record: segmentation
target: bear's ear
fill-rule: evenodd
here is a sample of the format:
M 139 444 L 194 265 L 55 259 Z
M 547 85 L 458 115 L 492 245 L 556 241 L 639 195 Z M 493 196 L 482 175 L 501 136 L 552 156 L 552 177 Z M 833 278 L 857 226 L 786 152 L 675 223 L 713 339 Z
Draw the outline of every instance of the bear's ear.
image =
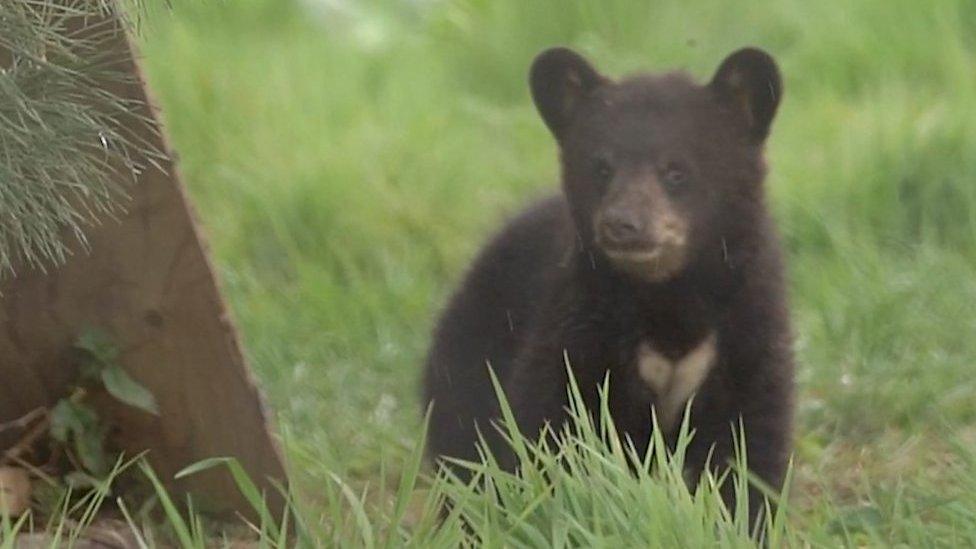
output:
M 541 116 L 555 137 L 560 140 L 582 101 L 597 87 L 607 81 L 583 57 L 568 48 L 558 47 L 541 52 L 534 60 L 530 71 L 529 80 L 533 100 Z
M 743 114 L 748 125 L 748 132 L 751 138 L 760 143 L 766 139 L 782 95 L 783 88 L 780 74 L 774 59 L 767 53 L 757 48 L 743 48 L 729 55 L 721 64 L 709 85 L 717 94 L 719 98 Z

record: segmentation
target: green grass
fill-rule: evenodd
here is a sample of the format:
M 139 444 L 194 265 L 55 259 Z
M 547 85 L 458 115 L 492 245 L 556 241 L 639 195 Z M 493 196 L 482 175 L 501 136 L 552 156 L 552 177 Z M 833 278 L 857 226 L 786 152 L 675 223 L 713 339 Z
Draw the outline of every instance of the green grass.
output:
M 422 430 L 416 383 L 432 320 L 487 233 L 531 197 L 556 186 L 555 146 L 531 106 L 524 79 L 528 65 L 537 50 L 559 42 L 579 48 L 608 73 L 682 67 L 705 79 L 726 53 L 745 44 L 760 45 L 775 54 L 785 75 L 786 97 L 769 145 L 771 202 L 789 251 L 800 382 L 796 465 L 789 523 L 802 543 L 937 546 L 972 544 L 976 535 L 976 469 L 965 449 L 976 432 L 976 337 L 976 77 L 976 4 L 965 0 L 914 0 L 723 2 L 538 1 L 318 2 L 322 11 L 284 1 L 180 2 L 149 17 L 142 43 L 149 73 L 255 368 L 280 419 L 301 513 L 311 532 L 365 546 L 359 532 L 396 507 L 396 485 Z M 542 529 L 522 541 L 535 546 L 559 533 Z M 633 523 L 654 522 L 654 514 L 638 514 Z
M 366 492 L 358 493 L 337 475 L 323 488 L 329 501 L 322 522 L 311 526 L 304 518 L 311 510 L 291 499 L 280 517 L 272 515 L 259 490 L 236 460 L 225 457 L 195 463 L 175 476 L 180 479 L 217 466 L 227 467 L 257 520 L 232 533 L 196 512 L 191 499 L 182 506 L 167 492 L 158 476 L 141 458 L 119 463 L 93 489 L 79 493 L 63 486 L 39 526 L 29 513 L 14 521 L 4 516 L 0 525 L 0 549 L 12 548 L 21 536 L 32 534 L 36 545 L 67 546 L 86 538 L 90 528 L 114 532 L 113 539 L 128 539 L 127 545 L 149 548 L 162 544 L 197 549 L 250 541 L 266 548 L 355 546 L 370 547 L 637 547 L 649 543 L 671 547 L 751 547 L 767 542 L 772 547 L 805 542 L 788 521 L 788 494 L 771 496 L 780 503 L 775 512 L 767 505 L 763 520 L 753 526 L 749 521 L 748 480 L 745 476 L 705 474 L 690 492 L 684 473 L 684 455 L 692 436 L 687 419 L 681 426 L 675 449 L 670 451 L 661 435 L 654 437 L 646 454 L 638 454 L 629 440 L 622 442 L 605 405 L 598 411 L 601 421 L 596 423 L 574 384 L 570 390 L 571 423 L 559 433 L 559 448 L 523 438 L 516 430 L 504 430 L 519 459 L 520 475 L 504 472 L 492 457 L 464 465 L 472 470 L 474 480 L 468 485 L 445 471 L 433 477 L 422 473 L 423 447 L 418 441 L 406 462 L 397 486 L 389 492 L 379 483 L 380 505 L 374 505 Z M 123 518 L 114 524 L 97 521 L 123 475 L 136 462 L 149 497 L 132 512 L 133 495 L 115 498 L 113 511 Z M 726 507 L 719 492 L 724 483 L 731 483 L 737 504 L 734 510 Z M 514 425 L 513 415 L 502 395 L 505 424 Z M 740 453 L 733 469 L 745 472 L 748 458 Z M 131 490 L 133 476 L 126 476 Z

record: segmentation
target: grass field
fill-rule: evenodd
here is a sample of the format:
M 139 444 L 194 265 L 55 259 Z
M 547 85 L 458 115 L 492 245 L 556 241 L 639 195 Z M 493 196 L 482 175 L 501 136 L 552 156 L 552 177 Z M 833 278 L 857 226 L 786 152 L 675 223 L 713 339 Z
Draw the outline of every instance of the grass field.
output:
M 967 0 L 914 0 L 738 2 L 503 0 L 353 2 L 340 0 L 199 2 L 183 0 L 152 14 L 144 28 L 143 47 L 150 75 L 254 365 L 276 410 L 305 516 L 312 528 L 338 542 L 333 473 L 355 490 L 395 484 L 421 433 L 418 375 L 433 318 L 485 236 L 528 199 L 556 187 L 555 147 L 529 101 L 524 75 L 535 52 L 551 44 L 569 44 L 586 53 L 611 75 L 644 69 L 685 68 L 703 80 L 732 49 L 751 43 L 775 54 L 785 75 L 786 97 L 769 145 L 769 190 L 790 258 L 800 386 L 795 477 L 790 498 L 789 527 L 801 544 L 958 546 L 976 543 L 976 375 L 976 70 L 976 4 Z M 385 506 L 367 495 L 364 522 Z

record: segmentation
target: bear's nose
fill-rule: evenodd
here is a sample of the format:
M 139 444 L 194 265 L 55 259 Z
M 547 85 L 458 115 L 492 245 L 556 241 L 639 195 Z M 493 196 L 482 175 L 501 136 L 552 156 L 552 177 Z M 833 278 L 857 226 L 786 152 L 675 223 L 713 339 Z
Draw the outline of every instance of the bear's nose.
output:
M 605 213 L 601 222 L 601 235 L 607 244 L 618 246 L 624 246 L 633 244 L 642 240 L 644 225 L 641 219 L 632 209 L 613 209 Z

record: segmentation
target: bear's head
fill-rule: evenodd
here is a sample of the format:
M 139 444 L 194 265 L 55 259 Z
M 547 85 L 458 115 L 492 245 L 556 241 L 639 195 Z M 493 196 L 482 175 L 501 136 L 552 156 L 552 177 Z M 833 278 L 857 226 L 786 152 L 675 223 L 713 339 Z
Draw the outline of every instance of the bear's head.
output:
M 602 75 L 580 55 L 563 47 L 543 51 L 534 61 L 529 75 L 533 101 L 560 146 L 564 191 L 581 238 L 587 247 L 606 257 L 614 268 L 650 283 L 671 280 L 705 254 L 728 253 L 727 246 L 747 229 L 756 208 L 762 204 L 762 182 L 765 171 L 762 149 L 782 94 L 782 81 L 774 60 L 764 51 L 747 47 L 726 57 L 709 83 L 700 86 L 684 73 L 642 74 L 616 81 Z

